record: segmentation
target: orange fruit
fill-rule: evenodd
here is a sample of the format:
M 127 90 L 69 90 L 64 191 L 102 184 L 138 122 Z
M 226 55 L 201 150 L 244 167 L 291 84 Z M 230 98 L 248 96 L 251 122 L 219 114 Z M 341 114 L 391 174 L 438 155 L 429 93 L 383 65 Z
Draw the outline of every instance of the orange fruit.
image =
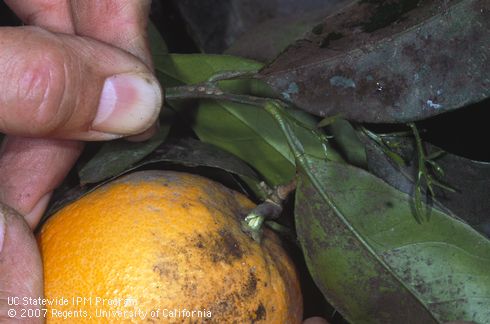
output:
M 66 320 L 70 322 L 149 322 L 276 323 L 299 323 L 302 318 L 302 301 L 298 278 L 294 267 L 275 234 L 267 229 L 260 244 L 254 241 L 241 230 L 240 221 L 255 205 L 246 197 L 206 178 L 184 173 L 165 171 L 144 171 L 134 173 L 107 184 L 66 206 L 51 217 L 43 226 L 38 236 L 45 272 L 45 299 L 49 304 L 47 313 L 48 323 Z

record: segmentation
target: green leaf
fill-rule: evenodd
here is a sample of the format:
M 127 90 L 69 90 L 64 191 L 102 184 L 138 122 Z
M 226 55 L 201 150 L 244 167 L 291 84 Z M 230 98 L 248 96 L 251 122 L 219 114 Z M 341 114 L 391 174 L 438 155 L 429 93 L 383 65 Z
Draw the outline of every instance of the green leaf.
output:
M 417 223 L 413 216 L 412 198 L 388 185 L 380 179 L 365 171 L 345 164 L 309 159 L 314 178 L 301 174 L 296 197 L 295 213 L 298 236 L 304 252 L 309 269 L 316 283 L 328 300 L 352 323 L 437 323 L 459 320 L 473 321 L 477 323 L 490 323 L 490 242 L 468 225 L 436 209 L 431 210 L 430 221 Z
M 194 129 L 199 138 L 204 141 L 215 145 L 231 153 L 248 162 L 264 176 L 271 185 L 279 185 L 292 180 L 295 172 L 294 159 L 282 134 L 269 114 L 262 109 L 254 106 L 242 105 L 225 102 L 203 101 L 199 107 L 195 120 Z
M 341 118 L 341 116 L 340 114 L 336 114 L 336 115 L 329 116 L 324 118 L 318 123 L 317 127 L 324 127 L 329 126 L 334 123 L 337 119 Z
M 121 173 L 137 162 L 141 160 L 157 148 L 165 139 L 169 131 L 169 125 L 162 125 L 157 134 L 150 139 L 144 142 L 130 142 L 124 139 L 117 140 L 104 143 L 101 148 L 93 158 L 84 165 L 79 174 L 81 184 L 94 183 L 105 180 Z
M 296 172 L 295 165 L 295 159 L 281 130 L 272 117 L 262 108 L 225 102 L 203 101 L 199 107 L 195 121 L 194 130 L 201 140 L 211 143 L 236 155 L 250 164 L 273 186 L 286 183 L 292 180 Z M 339 159 L 332 150 L 327 147 L 323 147 L 319 138 L 310 131 L 315 128 L 315 120 L 304 118 L 302 122 L 308 129 L 292 124 L 292 129 L 303 144 L 306 154 L 319 158 L 326 158 L 326 151 L 330 152 L 329 157 L 333 159 Z M 297 111 L 291 118 L 297 119 L 299 115 Z
M 174 86 L 184 84 L 194 84 L 207 81 L 210 77 L 220 72 L 235 71 L 241 71 L 245 72 L 256 71 L 262 67 L 262 63 L 233 56 L 221 55 L 195 54 L 169 54 L 167 55 L 160 55 L 154 56 L 154 63 L 158 78 L 164 86 Z
M 257 107 L 221 101 L 201 100 L 194 120 L 193 129 L 201 140 L 214 145 L 234 154 L 250 164 L 265 178 L 270 185 L 279 185 L 290 181 L 294 177 L 295 171 L 294 158 L 282 133 L 276 123 L 265 110 Z M 195 55 L 167 55 L 161 57 L 156 66 L 163 84 L 194 84 L 204 82 L 213 76 L 228 72 L 253 72 L 261 68 L 261 64 L 257 62 L 232 56 L 226 56 L 197 54 Z M 307 153 L 320 158 L 325 156 L 325 150 L 324 143 L 311 131 L 315 129 L 316 120 L 304 112 L 290 110 L 291 118 L 306 126 L 308 130 L 295 124 L 294 130 L 305 145 L 305 149 Z M 236 80 L 226 84 L 226 90 L 231 92 L 240 93 L 251 91 L 265 92 L 252 80 Z M 337 158 L 333 153 L 332 158 Z
M 330 131 L 334 137 L 335 142 L 337 143 L 340 150 L 342 154 L 349 163 L 362 168 L 367 168 L 367 160 L 365 147 L 358 137 L 357 132 L 350 122 L 346 120 L 341 118 L 337 118 L 329 127 Z

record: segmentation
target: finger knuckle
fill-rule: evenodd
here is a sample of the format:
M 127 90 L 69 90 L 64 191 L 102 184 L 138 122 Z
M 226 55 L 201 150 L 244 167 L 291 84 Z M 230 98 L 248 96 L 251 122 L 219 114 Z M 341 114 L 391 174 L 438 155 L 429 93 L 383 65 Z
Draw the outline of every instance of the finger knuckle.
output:
M 36 133 L 48 133 L 54 130 L 64 119 L 63 112 L 60 108 L 62 103 L 65 83 L 65 72 L 62 53 L 55 49 L 47 49 L 30 56 L 28 60 L 20 58 L 13 63 L 12 70 L 12 74 L 16 79 L 15 85 L 14 102 L 17 104 L 15 109 L 20 119 L 29 120 L 36 129 Z

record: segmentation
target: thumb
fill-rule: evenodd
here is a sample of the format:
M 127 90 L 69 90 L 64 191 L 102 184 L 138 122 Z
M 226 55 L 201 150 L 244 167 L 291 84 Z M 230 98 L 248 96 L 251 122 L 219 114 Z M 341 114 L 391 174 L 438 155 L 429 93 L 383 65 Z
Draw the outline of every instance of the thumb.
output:
M 0 28 L 0 124 L 0 132 L 29 137 L 49 137 L 86 140 L 106 140 L 141 133 L 151 126 L 158 116 L 162 101 L 162 90 L 156 79 L 146 65 L 135 57 L 123 51 L 92 39 L 63 34 L 55 34 L 36 27 Z
M 38 248 L 33 234 L 21 215 L 20 215 L 12 209 L 0 203 L 0 322 L 13 323 L 17 318 L 20 322 L 22 309 L 37 308 L 41 306 L 27 305 L 23 305 L 23 301 L 30 298 L 35 299 L 43 296 L 43 291 L 42 264 Z M 30 318 L 32 323 L 43 323 L 43 316 Z

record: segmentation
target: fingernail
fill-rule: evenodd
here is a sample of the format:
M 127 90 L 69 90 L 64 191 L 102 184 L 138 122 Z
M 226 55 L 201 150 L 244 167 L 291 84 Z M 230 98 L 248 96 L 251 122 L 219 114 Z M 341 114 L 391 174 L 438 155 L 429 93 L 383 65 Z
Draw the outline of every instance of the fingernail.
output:
M 2 206 L 0 206 L 0 254 L 2 251 L 4 240 L 6 229 L 6 222 L 4 214 L 4 211 Z
M 92 125 L 92 129 L 96 131 L 114 134 L 127 135 L 131 135 L 140 133 L 146 130 L 154 123 L 158 116 L 162 103 L 162 90 L 157 80 L 153 75 L 145 73 L 139 74 L 122 74 L 111 76 L 105 80 L 99 104 L 98 110 Z

